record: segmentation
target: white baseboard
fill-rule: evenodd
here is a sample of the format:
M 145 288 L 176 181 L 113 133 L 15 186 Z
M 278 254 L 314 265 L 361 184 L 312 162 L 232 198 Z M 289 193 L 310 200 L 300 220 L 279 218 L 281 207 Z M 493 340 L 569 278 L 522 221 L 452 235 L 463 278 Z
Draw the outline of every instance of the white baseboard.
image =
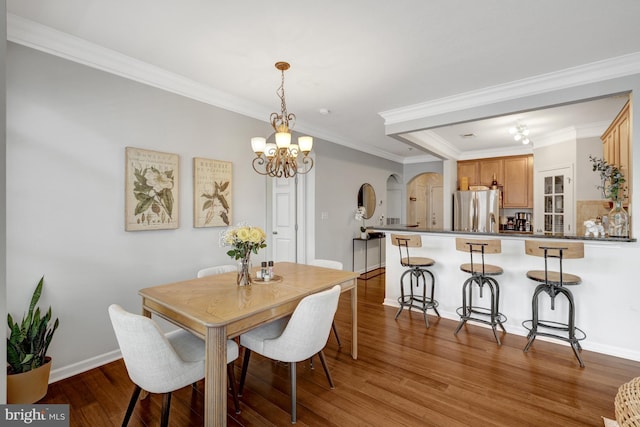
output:
M 70 377 L 90 370 L 101 366 L 119 359 L 122 357 L 120 349 L 97 356 L 66 366 L 52 370 L 50 375 L 49 382 L 50 384 Z
M 640 352 L 632 351 L 627 349 L 603 344 L 586 339 L 580 343 L 584 349 L 591 351 L 611 356 L 618 357 L 634 361 L 640 361 Z M 527 336 L 529 331 L 520 325 L 510 325 L 504 325 L 508 328 L 508 333 L 520 336 Z M 446 312 L 439 310 L 441 317 L 451 320 L 458 321 L 460 318 L 458 314 L 454 312 Z M 383 305 L 399 308 L 397 300 L 385 298 Z M 545 337 L 539 337 L 535 339 L 561 344 L 569 346 L 566 342 Z M 479 322 L 475 322 L 471 321 L 470 323 L 481 327 L 490 328 L 490 326 Z M 417 309 L 412 309 L 412 311 L 422 312 Z

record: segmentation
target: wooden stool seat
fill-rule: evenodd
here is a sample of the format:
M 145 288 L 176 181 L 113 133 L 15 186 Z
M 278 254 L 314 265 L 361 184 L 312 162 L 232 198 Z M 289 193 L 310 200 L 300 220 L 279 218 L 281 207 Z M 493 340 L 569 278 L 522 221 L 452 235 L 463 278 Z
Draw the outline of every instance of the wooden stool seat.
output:
M 462 264 L 460 267 L 461 270 L 467 273 L 474 274 L 483 274 L 483 269 L 485 275 L 499 275 L 503 274 L 503 269 L 498 266 L 487 264 L 484 265 L 484 269 L 482 265 L 474 264 L 466 263 L 468 264 Z
M 562 273 L 562 285 L 576 285 L 580 284 L 582 280 L 579 276 L 567 273 Z M 538 282 L 545 283 L 545 270 L 532 270 L 525 273 L 528 278 Z M 548 281 L 547 282 L 552 285 L 561 286 L 560 279 L 561 281 L 560 273 L 555 271 L 549 271 L 546 273 Z
M 464 281 L 462 288 L 462 306 L 455 310 L 460 317 L 458 326 L 454 333 L 455 336 L 468 321 L 480 322 L 491 326 L 497 344 L 501 346 L 501 341 L 498 335 L 497 326 L 506 334 L 503 323 L 507 320 L 506 316 L 499 311 L 500 288 L 496 279 L 490 276 L 497 276 L 503 274 L 503 269 L 498 266 L 485 263 L 485 254 L 496 254 L 501 253 L 501 241 L 497 239 L 478 239 L 456 238 L 456 247 L 458 251 L 469 253 L 470 263 L 461 264 L 459 269 L 472 275 Z M 482 299 L 485 286 L 489 291 L 490 296 L 489 301 L 482 306 L 473 304 L 476 296 Z M 474 253 L 480 260 L 474 262 Z
M 426 267 L 433 266 L 436 262 L 432 259 L 424 257 L 416 257 L 406 258 L 406 257 L 401 259 L 401 265 L 411 267 Z

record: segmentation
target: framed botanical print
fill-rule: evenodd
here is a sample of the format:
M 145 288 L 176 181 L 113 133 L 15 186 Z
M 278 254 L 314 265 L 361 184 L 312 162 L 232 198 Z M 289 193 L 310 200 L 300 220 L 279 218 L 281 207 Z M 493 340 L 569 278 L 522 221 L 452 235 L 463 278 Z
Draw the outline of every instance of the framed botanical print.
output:
M 178 228 L 178 203 L 179 155 L 130 147 L 126 147 L 125 196 L 125 231 L 132 231 L 172 229 Z
M 232 163 L 223 161 L 201 158 L 193 158 L 194 202 L 194 227 L 206 227 L 229 226 L 232 221 Z

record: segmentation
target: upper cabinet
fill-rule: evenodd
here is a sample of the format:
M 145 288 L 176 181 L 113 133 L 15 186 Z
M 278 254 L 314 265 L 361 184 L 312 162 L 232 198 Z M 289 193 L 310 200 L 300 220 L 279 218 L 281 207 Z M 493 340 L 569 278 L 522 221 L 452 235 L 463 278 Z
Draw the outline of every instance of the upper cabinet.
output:
M 628 203 L 629 192 L 628 185 L 631 180 L 630 155 L 630 106 L 628 101 L 601 137 L 603 144 L 603 155 L 605 162 L 618 166 L 624 175 L 626 180 L 625 187 L 625 204 Z
M 533 208 L 533 155 L 524 155 L 522 156 L 514 156 L 462 161 L 458 161 L 458 187 L 463 177 L 467 177 L 469 185 L 491 186 L 494 175 L 499 185 L 503 187 L 503 208 Z
M 504 158 L 504 185 L 503 208 L 533 208 L 533 155 L 526 156 L 516 156 Z

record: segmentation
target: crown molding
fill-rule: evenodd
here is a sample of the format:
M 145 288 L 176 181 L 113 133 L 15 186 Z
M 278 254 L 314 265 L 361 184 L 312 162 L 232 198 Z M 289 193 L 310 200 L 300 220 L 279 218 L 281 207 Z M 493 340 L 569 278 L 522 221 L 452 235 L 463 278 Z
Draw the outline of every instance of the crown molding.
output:
M 511 82 L 417 104 L 385 111 L 378 113 L 384 120 L 386 126 L 437 115 L 486 105 L 583 85 L 596 82 L 640 73 L 640 51 L 625 55 L 553 72 Z
M 135 81 L 171 92 L 221 108 L 261 120 L 271 113 L 265 108 L 259 105 L 210 87 L 144 62 L 69 34 L 62 32 L 11 13 L 7 13 L 7 40 L 78 63 Z
M 80 38 L 7 12 L 7 40 L 59 57 L 147 85 L 151 86 L 265 122 L 272 112 L 265 107 L 160 68 Z M 404 157 L 368 146 L 364 147 L 326 131 L 310 126 L 298 120 L 296 130 L 349 148 L 400 163 L 407 161 Z

